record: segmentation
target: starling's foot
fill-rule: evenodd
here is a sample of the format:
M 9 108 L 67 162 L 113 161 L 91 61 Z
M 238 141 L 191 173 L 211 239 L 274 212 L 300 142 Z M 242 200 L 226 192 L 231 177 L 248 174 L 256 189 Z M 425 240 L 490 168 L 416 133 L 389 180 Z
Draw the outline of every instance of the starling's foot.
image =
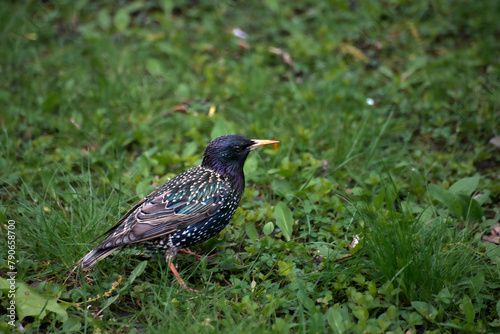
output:
M 175 277 L 183 289 L 189 290 L 189 291 L 193 292 L 198 293 L 198 291 L 194 289 L 188 288 L 188 287 L 181 277 L 177 270 L 175 266 L 171 261 L 170 263 L 170 268 Z
M 177 252 L 181 253 L 188 254 L 192 255 L 196 257 L 198 261 L 202 261 L 200 260 L 205 256 L 199 255 L 189 250 L 185 249 L 181 249 Z M 217 255 L 218 255 L 218 252 L 216 253 L 206 257 L 209 262 Z
M 173 263 L 173 260 L 178 251 L 178 247 L 170 247 L 165 253 L 165 260 L 167 264 L 169 264 L 170 269 L 181 286 L 184 289 L 197 293 L 197 291 L 193 289 L 187 287 L 186 283 L 184 282 Z

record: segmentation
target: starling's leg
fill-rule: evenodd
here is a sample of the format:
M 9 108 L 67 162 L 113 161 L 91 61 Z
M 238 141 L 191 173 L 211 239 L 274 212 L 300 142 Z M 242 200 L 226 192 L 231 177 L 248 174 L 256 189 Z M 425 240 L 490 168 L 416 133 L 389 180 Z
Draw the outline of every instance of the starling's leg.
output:
M 170 247 L 165 253 L 165 257 L 166 263 L 168 263 L 171 270 L 177 280 L 183 289 L 187 289 L 194 292 L 198 292 L 196 290 L 188 288 L 186 284 L 181 277 L 173 263 L 173 260 L 178 251 L 178 248 L 174 247 Z
M 189 250 L 185 249 L 181 249 L 177 251 L 180 253 L 189 254 L 194 256 L 196 257 L 198 261 L 202 261 L 201 260 L 203 256 L 201 255 L 199 255 Z M 216 253 L 209 256 L 207 256 L 207 260 L 209 261 L 219 253 Z
M 171 262 L 170 262 L 169 266 L 175 277 L 176 278 L 183 289 L 188 289 L 187 285 L 186 284 L 183 280 L 180 275 L 176 269 L 175 265 Z

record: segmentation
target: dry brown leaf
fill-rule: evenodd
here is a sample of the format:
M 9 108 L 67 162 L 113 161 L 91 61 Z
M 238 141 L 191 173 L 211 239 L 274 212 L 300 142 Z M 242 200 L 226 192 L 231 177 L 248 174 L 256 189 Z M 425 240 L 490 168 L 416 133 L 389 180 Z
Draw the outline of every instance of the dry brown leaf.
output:
M 242 40 L 238 40 L 238 45 L 241 49 L 246 50 L 250 49 L 250 47 L 248 43 Z
M 293 61 L 289 53 L 288 52 L 284 52 L 286 53 L 283 53 L 282 58 L 284 62 L 291 66 L 293 66 Z
M 486 241 L 487 242 L 498 244 L 500 244 L 500 224 L 498 224 L 491 227 L 491 234 L 482 236 L 482 240 Z
M 495 236 L 491 235 L 489 236 L 483 236 L 482 239 L 483 240 L 490 243 L 500 244 L 500 238 L 499 236 Z
M 495 225 L 491 227 L 492 233 L 494 235 L 499 236 L 500 234 L 500 225 Z
M 269 52 L 270 52 L 277 55 L 282 55 L 283 51 L 279 48 L 275 47 L 270 47 L 268 48 Z
M 281 56 L 281 57 L 285 63 L 293 67 L 294 64 L 291 55 L 287 52 L 282 50 L 282 49 L 275 47 L 269 47 L 268 50 L 272 53 Z
M 186 103 L 182 103 L 184 104 L 178 105 L 173 107 L 172 110 L 177 112 L 186 113 L 188 109 L 188 104 Z
M 491 139 L 490 140 L 489 142 L 494 145 L 498 147 L 500 147 L 500 137 L 495 137 Z

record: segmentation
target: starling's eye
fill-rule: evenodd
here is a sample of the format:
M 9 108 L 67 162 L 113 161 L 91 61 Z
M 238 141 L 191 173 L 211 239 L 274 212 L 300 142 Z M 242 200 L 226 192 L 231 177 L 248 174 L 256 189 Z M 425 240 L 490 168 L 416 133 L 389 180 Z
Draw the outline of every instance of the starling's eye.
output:
M 238 145 L 236 145 L 235 144 L 234 149 L 236 152 L 241 152 L 242 150 L 242 146 Z

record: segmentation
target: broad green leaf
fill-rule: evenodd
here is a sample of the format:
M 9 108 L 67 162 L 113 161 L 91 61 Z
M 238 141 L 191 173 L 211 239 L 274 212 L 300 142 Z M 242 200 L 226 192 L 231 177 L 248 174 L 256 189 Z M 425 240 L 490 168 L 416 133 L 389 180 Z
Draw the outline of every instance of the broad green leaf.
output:
M 485 279 L 484 274 L 483 272 L 479 272 L 470 280 L 471 284 L 471 290 L 470 292 L 473 297 L 477 295 L 482 289 L 484 285 Z
M 257 239 L 259 235 L 258 232 L 253 223 L 246 223 L 245 226 L 245 231 L 248 236 L 251 240 L 255 240 Z
M 116 295 L 111 297 L 107 299 L 105 306 L 102 308 L 105 309 L 107 308 L 111 305 L 121 296 L 118 294 Z
M 263 228 L 263 231 L 265 235 L 270 235 L 274 230 L 274 224 L 271 222 L 269 222 L 265 224 Z
M 479 203 L 474 199 L 467 195 L 462 194 L 458 194 L 458 198 L 461 200 L 463 210 L 462 215 L 465 219 L 469 221 L 476 222 L 481 221 L 482 215 L 483 217 L 483 212 Z
M 281 7 L 281 3 L 277 0 L 269 0 L 265 2 L 267 7 L 273 12 L 275 12 L 275 13 L 279 11 Z
M 420 315 L 416 312 L 411 312 L 409 313 L 403 313 L 402 316 L 408 323 L 410 326 L 421 325 L 423 324 L 423 319 L 421 315 Z
M 446 287 L 445 286 L 437 295 L 437 300 L 447 305 L 449 305 L 453 297 L 449 291 L 450 290 Z
M 368 320 L 369 316 L 369 314 L 367 310 L 363 307 L 358 305 L 353 308 L 353 315 L 357 318 L 362 322 L 366 322 Z
M 282 232 L 287 241 L 290 241 L 293 229 L 293 216 L 291 211 L 285 203 L 279 202 L 276 206 L 274 211 L 273 216 L 276 220 L 276 223 Z
M 381 66 L 377 69 L 381 72 L 380 73 L 389 78 L 393 78 L 394 77 L 394 73 L 393 72 L 389 67 L 385 66 Z
M 191 156 L 196 155 L 196 154 L 199 149 L 197 143 L 193 141 L 185 144 L 183 149 L 182 152 L 182 156 Z
M 433 215 L 433 211 L 432 207 L 427 207 L 420 213 L 419 220 L 423 223 L 427 223 L 432 219 Z
M 289 333 L 290 330 L 285 320 L 280 318 L 276 318 L 275 322 L 272 326 L 272 332 L 275 333 Z
M 440 305 L 438 311 L 437 315 L 435 319 L 438 322 L 442 322 L 443 320 L 444 314 L 444 310 L 443 305 Z
M 126 283 L 122 288 L 118 290 L 118 294 L 120 294 L 123 292 L 128 291 L 130 286 L 135 280 L 138 276 L 142 274 L 142 273 L 145 269 L 148 261 L 142 261 L 131 273 Z
M 374 185 L 379 184 L 381 179 L 379 174 L 373 171 L 371 171 L 368 177 L 364 180 L 367 184 L 372 185 Z
M 279 274 L 279 275 L 288 277 L 290 274 L 294 266 L 294 263 L 288 263 L 284 261 L 280 260 L 279 262 L 278 260 Z
M 327 321 L 334 333 L 344 333 L 347 329 L 344 323 L 348 320 L 347 311 L 345 308 L 336 308 L 330 307 L 326 313 Z
M 174 6 L 174 4 L 172 0 L 160 0 L 159 3 L 163 11 L 166 15 L 170 15 Z
M 397 316 L 397 309 L 395 305 L 390 305 L 386 312 L 386 313 L 389 319 L 394 320 Z
M 10 287 L 9 281 L 6 279 L 0 277 L 0 291 L 7 293 Z
M 315 307 L 315 303 L 310 297 L 309 299 L 309 294 L 306 292 L 304 286 L 306 285 L 301 285 L 301 286 L 297 292 L 297 295 L 298 299 L 303 306 L 310 312 L 317 312 L 316 305 Z
M 414 301 L 410 303 L 416 310 L 417 311 L 428 320 L 433 321 L 435 318 L 438 312 L 431 304 L 424 302 Z
M 273 173 L 276 173 L 287 178 L 291 177 L 295 172 L 297 168 L 296 164 L 295 164 L 291 162 L 290 161 L 289 157 L 286 157 L 281 160 L 281 168 L 274 170 Z
M 283 196 L 284 197 L 288 194 L 292 193 L 292 183 L 287 180 L 283 179 L 274 179 L 271 184 L 271 189 L 275 192 Z
M 381 330 L 382 328 L 382 332 L 386 332 L 386 331 L 393 322 L 391 321 L 386 313 L 382 313 L 377 319 L 377 323 L 380 328 Z
M 144 179 L 144 180 L 137 183 L 135 191 L 137 195 L 139 198 L 143 198 L 152 191 L 151 183 L 149 179 Z
M 60 98 L 60 95 L 58 94 L 51 94 L 45 99 L 41 106 L 43 110 L 48 111 L 53 111 L 57 105 L 58 102 Z
M 410 170 L 408 175 L 411 183 L 411 188 L 413 192 L 415 192 L 420 195 L 424 193 L 425 191 L 425 185 L 426 183 L 424 179 L 421 174 L 416 171 L 412 170 Z
M 374 303 L 374 298 L 373 296 L 369 294 L 365 294 L 362 302 L 361 305 L 362 306 L 366 309 L 370 309 Z M 376 304 L 375 306 L 377 306 Z
M 63 326 L 63 330 L 65 333 L 78 332 L 80 329 L 82 324 L 80 319 L 77 317 L 71 317 L 66 321 L 64 322 Z
M 486 189 L 481 192 L 482 193 L 475 196 L 474 197 L 474 198 L 478 203 L 480 206 L 487 202 L 488 201 L 490 197 L 491 191 L 487 189 Z
M 469 177 L 461 179 L 456 182 L 451 186 L 450 185 L 449 191 L 453 194 L 458 194 L 460 193 L 465 194 L 469 196 L 475 191 L 478 186 L 480 178 L 479 176 L 475 176 L 473 177 Z
M 104 9 L 99 10 L 97 14 L 96 20 L 99 25 L 101 29 L 106 30 L 110 29 L 111 25 L 111 18 L 109 12 L 106 8 L 102 8 Z
M 231 134 L 235 133 L 235 128 L 234 124 L 228 121 L 221 117 L 216 122 L 213 128 L 211 133 L 211 137 L 212 139 L 223 135 Z
M 56 313 L 61 321 L 65 321 L 69 318 L 66 310 L 69 306 L 69 304 L 58 303 L 57 298 L 51 295 L 39 294 L 36 290 L 21 282 L 16 284 L 17 289 L 15 294 L 16 302 L 16 308 L 18 315 L 20 321 L 29 315 L 37 319 L 42 319 L 50 312 Z
M 131 283 L 134 282 L 134 281 L 138 276 L 142 274 L 145 269 L 147 265 L 148 261 L 143 261 L 138 265 L 137 265 L 130 275 L 128 280 L 130 284 Z
M 470 324 L 474 323 L 475 313 L 474 308 L 472 304 L 472 302 L 469 296 L 467 295 L 465 295 L 462 302 L 462 306 L 463 312 L 465 316 L 468 323 Z
M 498 265 L 500 264 L 500 248 L 499 246 L 492 243 L 487 243 L 486 246 L 486 250 L 485 254 L 490 258 L 490 260 Z
M 119 9 L 115 15 L 113 19 L 114 24 L 118 31 L 124 31 L 127 27 L 130 22 L 130 15 L 128 11 L 128 10 L 123 9 Z
M 247 159 L 244 166 L 244 174 L 247 175 L 254 175 L 258 167 L 258 161 L 255 156 L 256 155 L 250 155 Z
M 385 194 L 385 190 L 384 192 L 383 190 L 379 192 L 373 201 L 373 203 L 374 207 L 378 210 L 382 208 L 384 204 Z
M 434 184 L 430 184 L 428 190 L 429 188 L 429 193 L 432 198 L 442 203 L 449 209 L 451 213 L 458 217 L 462 217 L 462 205 L 460 199 L 456 196 L 450 192 Z
M 146 68 L 148 72 L 152 75 L 159 75 L 164 73 L 164 69 L 162 64 L 161 63 L 161 62 L 156 59 L 152 58 L 150 58 L 146 60 Z
M 326 245 L 320 245 L 317 249 L 317 255 L 324 257 L 326 257 L 330 256 L 333 252 L 333 250 L 329 247 Z

